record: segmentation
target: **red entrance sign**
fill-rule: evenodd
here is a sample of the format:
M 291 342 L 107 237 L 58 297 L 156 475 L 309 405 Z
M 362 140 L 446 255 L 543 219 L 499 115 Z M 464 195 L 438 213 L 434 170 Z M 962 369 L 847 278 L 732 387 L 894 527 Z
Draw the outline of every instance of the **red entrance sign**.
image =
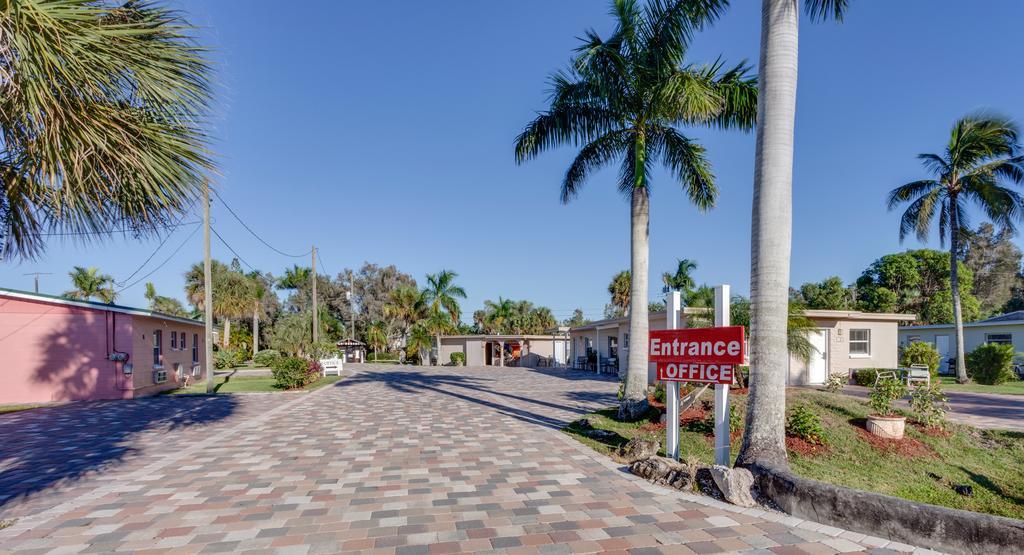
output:
M 657 363 L 658 379 L 665 381 L 685 381 L 719 383 L 732 383 L 736 365 L 743 365 L 745 353 L 744 329 L 741 325 L 711 328 L 696 328 L 661 330 L 654 330 L 649 333 L 649 361 Z

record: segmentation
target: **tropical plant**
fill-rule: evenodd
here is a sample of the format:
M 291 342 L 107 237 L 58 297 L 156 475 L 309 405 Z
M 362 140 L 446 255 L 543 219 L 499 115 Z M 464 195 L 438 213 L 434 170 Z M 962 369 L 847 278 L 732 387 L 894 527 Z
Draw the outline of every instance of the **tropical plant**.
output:
M 921 424 L 927 427 L 936 428 L 942 427 L 945 422 L 945 414 L 948 409 L 948 399 L 944 393 L 939 382 L 935 381 L 928 385 L 919 382 L 911 392 L 910 407 L 915 419 Z
M 223 320 L 224 330 L 221 340 L 222 347 L 230 347 L 231 318 L 243 318 L 249 315 L 252 310 L 256 287 L 250 278 L 217 260 L 211 260 L 212 303 L 212 311 L 215 317 Z M 185 275 L 185 290 L 188 300 L 199 310 L 205 310 L 205 294 L 204 263 L 196 262 Z
M 371 323 L 366 332 L 366 340 L 368 345 L 373 349 L 375 361 L 378 357 L 379 350 L 387 345 L 388 340 L 387 335 L 386 324 L 383 322 L 378 320 Z
M 545 151 L 568 143 L 583 147 L 567 171 L 561 187 L 561 200 L 566 203 L 579 193 L 587 177 L 600 168 L 621 160 L 619 189 L 630 202 L 631 227 L 630 306 L 645 307 L 648 301 L 649 255 L 649 197 L 652 171 L 657 160 L 667 166 L 690 200 L 700 211 L 713 207 L 718 193 L 704 147 L 678 130 L 682 127 L 711 127 L 746 130 L 753 127 L 756 115 L 756 80 L 743 64 L 728 68 L 720 60 L 708 65 L 683 64 L 693 34 L 718 19 L 726 2 L 694 2 L 690 0 L 651 0 L 644 5 L 634 0 L 616 0 L 611 5 L 616 29 L 606 38 L 587 30 L 570 68 L 552 76 L 553 91 L 549 108 L 530 123 L 516 140 L 515 153 L 517 163 L 523 163 Z M 625 394 L 620 405 L 620 416 L 633 421 L 647 411 L 647 342 L 635 341 L 629 351 Z M 648 316 L 646 310 L 633 310 L 630 316 L 630 336 L 639 338 L 648 336 Z
M 157 2 L 113 2 L 89 0 L 3 2 L 0 11 L 0 192 L 0 254 L 3 258 L 32 257 L 42 252 L 45 232 L 73 233 L 80 238 L 96 238 L 127 229 L 148 235 L 175 223 L 188 211 L 204 184 L 204 170 L 209 169 L 206 128 L 211 74 L 205 50 L 196 44 L 192 27 L 178 13 Z
M 435 274 L 427 274 L 427 284 L 423 291 L 423 302 L 429 312 L 424 324 L 435 335 L 437 352 L 439 355 L 441 348 L 441 335 L 449 332 L 457 326 L 460 318 L 461 312 L 458 299 L 464 299 L 468 296 L 462 287 L 454 284 L 458 274 L 449 270 L 443 270 Z
M 827 391 L 834 394 L 840 392 L 848 382 L 849 377 L 845 374 L 839 373 L 830 373 L 824 385 Z
M 623 314 L 629 314 L 631 298 L 631 274 L 629 270 L 624 270 L 614 275 L 607 289 L 610 296 L 610 304 Z
M 786 432 L 788 435 L 802 439 L 812 444 L 821 445 L 826 445 L 828 442 L 827 437 L 820 418 L 814 411 L 805 405 L 798 405 L 792 410 L 787 421 Z
M 424 297 L 416 287 L 411 285 L 404 285 L 391 290 L 388 296 L 388 301 L 383 308 L 384 315 L 393 322 L 398 329 L 401 347 L 404 348 L 406 344 L 413 325 L 424 315 L 425 309 Z
M 912 231 L 921 242 L 927 240 L 933 221 L 938 218 L 939 236 L 942 245 L 949 236 L 950 287 L 955 324 L 957 380 L 962 383 L 968 381 L 964 352 L 963 321 L 960 293 L 958 257 L 961 251 L 961 234 L 970 233 L 966 210 L 967 203 L 972 201 L 998 226 L 1013 232 L 1016 222 L 1024 221 L 1024 196 L 1003 185 L 1024 183 L 1024 156 L 1020 151 L 1018 128 L 1012 121 L 1001 117 L 974 113 L 955 122 L 943 154 L 926 153 L 917 155 L 924 166 L 934 177 L 908 183 L 892 190 L 887 198 L 890 211 L 903 204 L 909 203 L 902 216 L 899 233 L 901 242 Z
M 984 385 L 999 385 L 1008 381 L 1012 381 L 1017 379 L 1013 369 L 1013 362 L 1016 355 L 1012 344 L 1004 344 L 989 343 L 978 346 L 966 358 L 968 375 L 977 382 Z
M 687 295 L 697 286 L 692 276 L 693 272 L 697 269 L 697 262 L 689 259 L 681 259 L 677 261 L 677 267 L 675 273 L 671 274 L 667 272 L 663 273 L 662 279 L 666 286 L 673 290 L 677 290 Z
M 407 356 L 417 356 L 421 365 L 430 365 L 430 359 L 429 353 L 433 342 L 433 338 L 424 321 L 420 321 L 412 327 L 410 333 L 406 346 L 406 350 Z
M 257 352 L 253 358 L 255 365 L 262 367 L 268 367 L 276 360 L 281 357 L 281 353 L 279 351 L 272 349 L 265 349 Z
M 751 368 L 746 427 L 736 464 L 788 468 L 785 440 L 785 392 L 789 361 L 787 329 L 789 274 L 792 233 L 792 178 L 798 56 L 798 37 L 799 15 L 797 0 L 762 0 L 762 12 L 754 182 L 751 236 L 751 323 L 750 348 Z M 821 20 L 830 17 L 840 22 L 849 0 L 804 0 L 803 5 L 813 20 Z
M 461 352 L 452 352 L 450 356 L 450 361 L 453 366 L 465 366 L 466 362 L 466 357 L 465 353 Z
M 893 403 L 907 394 L 907 387 L 904 382 L 898 379 L 888 378 L 884 378 L 876 382 L 869 393 L 869 399 L 868 404 L 877 416 L 891 416 L 896 414 Z
M 85 268 L 80 266 L 76 266 L 69 274 L 74 288 L 65 292 L 63 296 L 70 299 L 81 300 L 88 300 L 95 299 L 108 304 L 113 304 L 117 297 L 117 293 L 114 288 L 114 278 L 107 274 L 101 274 L 96 267 Z
M 149 302 L 149 306 L 150 310 L 161 313 L 179 317 L 188 317 L 188 314 L 180 300 L 170 297 L 162 296 L 157 294 L 154 284 L 151 282 L 146 282 L 145 287 L 145 297 Z
M 311 267 L 302 267 L 296 264 L 291 268 L 286 268 L 282 277 L 278 278 L 276 285 L 278 289 L 289 290 L 296 290 L 302 287 L 311 281 L 312 271 Z
M 281 389 L 295 389 L 304 387 L 314 382 L 319 378 L 320 372 L 319 362 L 301 357 L 282 357 L 274 361 L 271 371 L 275 381 L 275 386 Z

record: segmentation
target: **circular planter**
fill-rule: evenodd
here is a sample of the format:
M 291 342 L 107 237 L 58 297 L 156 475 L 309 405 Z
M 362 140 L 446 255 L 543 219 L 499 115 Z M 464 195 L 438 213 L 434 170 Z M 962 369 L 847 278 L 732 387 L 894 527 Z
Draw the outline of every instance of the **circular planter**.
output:
M 905 417 L 899 416 L 889 416 L 869 415 L 867 421 L 867 430 L 871 433 L 877 436 L 888 439 L 902 439 L 904 435 L 905 425 Z

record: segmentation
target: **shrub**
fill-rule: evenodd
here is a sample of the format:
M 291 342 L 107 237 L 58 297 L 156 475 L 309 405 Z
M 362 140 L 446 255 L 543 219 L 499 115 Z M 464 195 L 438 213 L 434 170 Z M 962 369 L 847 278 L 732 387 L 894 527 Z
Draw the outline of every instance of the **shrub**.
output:
M 265 349 L 257 352 L 253 359 L 254 363 L 258 366 L 265 367 L 270 367 L 281 355 L 279 351 L 271 349 Z
M 926 365 L 934 380 L 938 375 L 938 369 L 941 361 L 941 357 L 937 350 L 929 343 L 919 341 L 910 344 L 903 348 L 901 355 L 900 362 L 902 366 L 908 367 L 912 365 Z
M 466 361 L 465 353 L 459 352 L 453 352 L 450 356 L 451 363 L 455 366 L 464 366 Z
M 237 367 L 245 363 L 246 357 L 246 352 L 241 349 L 225 348 L 221 348 L 214 353 L 214 363 L 216 369 L 225 369 Z
M 869 394 L 869 406 L 878 416 L 891 416 L 895 414 L 893 403 L 907 394 L 907 388 L 903 381 L 891 379 L 884 379 L 876 383 Z
M 870 387 L 874 385 L 877 379 L 878 369 L 870 368 L 863 369 L 857 369 L 853 371 L 853 382 L 857 385 Z
M 368 362 L 398 362 L 399 360 L 396 356 L 390 353 L 375 353 L 377 354 L 371 352 L 366 355 L 365 360 Z
M 990 343 L 979 346 L 967 356 L 967 369 L 969 377 L 981 384 L 988 385 L 997 385 L 1016 379 L 1012 366 L 1015 354 L 1013 346 L 1009 344 L 998 344 Z
M 786 432 L 789 436 L 800 438 L 812 444 L 823 445 L 827 444 L 827 438 L 820 417 L 808 407 L 804 405 L 798 405 L 792 410 L 787 421 L 786 428 Z
M 911 393 L 910 407 L 914 415 L 915 420 L 928 427 L 942 427 L 945 421 L 945 414 L 948 407 L 947 403 L 948 399 L 942 391 L 940 383 L 934 382 L 930 385 L 918 384 Z
M 318 361 L 297 357 L 281 357 L 275 361 L 271 369 L 277 387 L 283 389 L 294 389 L 303 387 L 317 380 L 320 372 L 320 366 Z
M 743 419 L 738 410 L 735 404 L 730 404 L 729 408 L 730 408 L 729 420 L 730 426 L 730 433 L 734 433 L 740 431 L 743 427 Z
M 318 361 L 322 359 L 337 357 L 339 352 L 337 346 L 334 341 L 326 340 L 321 340 L 309 346 L 309 355 L 311 359 Z
M 846 375 L 839 373 L 831 373 L 825 383 L 825 389 L 831 393 L 837 393 L 841 391 L 848 382 L 848 378 Z
M 657 383 L 654 388 L 652 395 L 654 399 L 661 404 L 665 404 L 667 399 L 667 387 L 665 383 Z

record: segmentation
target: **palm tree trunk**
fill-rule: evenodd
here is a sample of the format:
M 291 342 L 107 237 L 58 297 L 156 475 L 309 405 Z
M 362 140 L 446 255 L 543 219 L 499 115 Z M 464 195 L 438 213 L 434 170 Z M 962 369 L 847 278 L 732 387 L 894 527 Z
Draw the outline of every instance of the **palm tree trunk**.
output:
M 254 361 L 259 348 L 259 305 L 258 300 L 253 313 L 253 346 L 252 353 Z
M 629 316 L 630 349 L 628 351 L 624 393 L 618 412 L 619 419 L 634 420 L 642 416 L 647 412 L 648 358 L 648 338 L 649 324 L 647 310 L 631 310 Z M 630 306 L 643 307 L 647 306 L 649 267 L 649 199 L 646 187 L 634 187 L 631 197 L 631 283 Z M 638 146 L 637 167 L 643 168 L 643 157 L 642 146 Z M 599 346 L 595 344 L 595 349 L 599 354 Z M 598 357 L 597 364 L 601 364 Z
M 951 195 L 949 202 L 950 210 L 950 275 L 956 339 L 956 362 L 957 382 L 963 384 L 969 381 L 966 370 L 964 347 L 964 336 L 962 311 L 959 287 L 958 266 L 959 228 L 957 224 L 959 217 L 957 210 L 957 199 L 955 195 Z
M 441 336 L 439 333 L 436 337 L 436 349 L 437 357 L 433 365 L 438 366 L 440 365 L 441 355 Z M 429 352 L 428 355 L 429 358 Z
M 792 174 L 798 55 L 798 31 L 799 13 L 797 0 L 763 0 L 758 108 L 752 219 L 751 262 L 751 319 L 749 395 L 744 438 L 736 464 L 789 468 L 785 447 L 785 390 L 789 359 L 787 343 L 788 296 L 792 224 Z
M 222 343 L 223 347 L 228 348 L 230 344 L 230 319 L 225 317 L 224 326 L 224 338 L 222 339 Z

